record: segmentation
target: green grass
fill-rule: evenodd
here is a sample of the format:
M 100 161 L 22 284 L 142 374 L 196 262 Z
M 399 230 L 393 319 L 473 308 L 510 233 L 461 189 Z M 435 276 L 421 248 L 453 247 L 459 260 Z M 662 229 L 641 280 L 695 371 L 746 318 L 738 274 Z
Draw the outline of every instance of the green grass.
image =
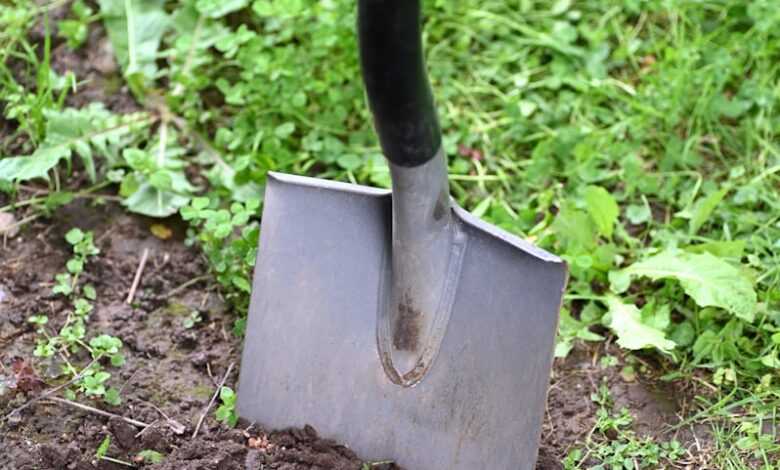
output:
M 572 270 L 557 351 L 562 356 L 578 341 L 599 341 L 612 334 L 623 347 L 657 359 L 667 380 L 692 381 L 704 371 L 709 390 L 693 417 L 711 426 L 717 445 L 711 452 L 721 468 L 743 468 L 755 459 L 769 469 L 779 453 L 756 423 L 775 420 L 780 362 L 780 118 L 777 111 L 780 94 L 780 13 L 773 0 L 678 0 L 570 1 L 425 1 L 427 59 L 443 128 L 453 194 L 462 205 L 487 220 L 565 257 Z M 240 314 L 245 308 L 257 233 L 256 206 L 267 171 L 274 170 L 382 186 L 390 182 L 372 127 L 359 78 L 352 0 L 132 1 L 104 0 L 93 6 L 99 18 L 80 6 L 74 7 L 59 40 L 52 31 L 43 44 L 32 44 L 26 33 L 35 21 L 44 23 L 49 7 L 31 9 L 13 1 L 0 14 L 0 101 L 14 131 L 0 147 L 0 186 L 13 194 L 17 182 L 32 179 L 50 184 L 50 203 L 21 201 L 46 215 L 84 189 L 68 186 L 67 175 L 73 166 L 95 167 L 94 184 L 118 183 L 118 193 L 128 210 L 158 217 L 180 212 L 192 223 L 190 241 L 203 247 L 216 277 Z M 80 25 L 102 20 L 114 47 L 124 78 L 144 112 L 120 117 L 103 109 L 65 110 L 62 99 L 75 88 L 74 79 L 49 73 L 52 43 L 66 40 L 81 48 Z M 207 177 L 208 188 L 197 188 L 186 179 L 185 166 Z

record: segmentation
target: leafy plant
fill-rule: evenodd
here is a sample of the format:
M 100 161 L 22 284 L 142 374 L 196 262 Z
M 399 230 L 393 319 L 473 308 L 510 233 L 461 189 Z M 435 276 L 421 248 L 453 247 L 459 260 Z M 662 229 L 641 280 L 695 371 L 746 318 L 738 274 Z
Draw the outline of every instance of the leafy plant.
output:
M 193 311 L 185 317 L 182 323 L 185 329 L 189 329 L 194 327 L 198 323 L 202 321 L 199 311 Z
M 154 450 L 146 449 L 139 452 L 134 459 L 135 462 L 142 463 L 155 464 L 163 462 L 165 458 L 164 454 Z
M 238 420 L 238 417 L 235 410 L 236 396 L 235 392 L 230 387 L 223 386 L 220 390 L 220 399 L 222 402 L 216 411 L 216 419 L 226 424 L 231 427 L 235 427 Z
M 192 228 L 190 232 L 190 243 L 197 241 L 204 251 L 217 280 L 227 291 L 228 297 L 240 305 L 247 301 L 247 296 L 250 291 L 250 277 L 255 261 L 259 231 L 258 223 L 249 221 L 258 215 L 260 203 L 256 198 L 245 203 L 234 202 L 229 209 L 217 208 L 215 203 L 219 200 L 206 197 L 195 197 L 189 205 L 181 209 L 182 218 L 190 222 Z
M 95 456 L 99 459 L 101 459 L 106 456 L 111 443 L 111 439 L 108 434 L 101 442 L 101 443 L 96 450 Z
M 123 153 L 124 160 L 132 171 L 125 175 L 121 181 L 120 195 L 125 198 L 122 202 L 130 211 L 153 217 L 166 217 L 176 212 L 189 202 L 195 187 L 191 185 L 184 173 L 185 162 L 180 159 L 186 151 L 175 144 L 175 134 L 170 136 L 166 129 L 167 124 L 162 123 L 158 142 L 151 142 L 154 153 L 136 148 L 125 149 Z
M 143 96 L 146 88 L 156 76 L 157 72 L 156 60 L 162 37 L 169 25 L 169 18 L 164 9 L 165 2 L 161 0 L 135 0 L 131 2 L 119 0 L 99 0 L 102 19 L 112 44 L 115 54 L 127 80 L 137 95 Z
M 95 457 L 99 460 L 103 460 L 114 463 L 129 467 L 133 467 L 135 466 L 131 463 L 123 460 L 108 456 L 107 454 L 109 450 L 111 442 L 111 438 L 110 435 L 106 435 L 106 437 L 102 440 L 95 453 Z
M 573 347 L 575 340 L 594 341 L 600 341 L 604 339 L 602 336 L 591 331 L 590 327 L 600 323 L 603 313 L 595 304 L 591 302 L 581 311 L 579 319 L 574 318 L 567 309 L 561 309 L 558 333 L 558 338 L 555 350 L 555 357 L 566 357 Z
M 618 338 L 618 344 L 624 348 L 633 350 L 654 347 L 663 352 L 669 352 L 676 346 L 673 341 L 666 339 L 663 329 L 665 328 L 664 323 L 668 324 L 668 318 L 662 324 L 660 328 L 649 324 L 643 320 L 639 310 L 634 305 L 626 304 L 614 297 L 607 297 L 609 319 L 607 324 L 614 331 Z
M 96 165 L 93 157 L 95 150 L 107 159 L 110 165 L 118 163 L 120 151 L 138 141 L 139 132 L 150 125 L 151 120 L 147 114 L 141 113 L 118 116 L 107 111 L 101 103 L 92 103 L 88 107 L 77 110 L 70 108 L 60 111 L 44 109 L 43 114 L 46 121 L 45 139 L 30 156 L 19 156 L 0 159 L 0 180 L 17 182 L 48 177 L 49 172 L 63 160 L 69 163 L 73 152 L 78 154 L 88 175 L 93 182 L 97 179 Z
M 93 10 L 82 0 L 77 0 L 71 4 L 71 12 L 72 18 L 63 20 L 58 23 L 59 35 L 65 38 L 69 47 L 76 49 L 83 45 L 87 38 L 88 34 L 88 24 L 95 19 Z
M 72 228 L 65 236 L 66 241 L 72 246 L 74 256 L 68 260 L 66 264 L 67 272 L 56 275 L 57 284 L 53 289 L 54 293 L 70 296 L 75 292 L 79 277 L 82 272 L 89 257 L 96 256 L 100 252 L 93 242 L 93 234 L 90 232 L 84 232 L 77 228 Z M 86 299 L 78 299 L 76 304 L 78 316 L 83 316 L 92 308 L 85 305 Z M 85 288 L 85 295 L 90 295 L 94 301 L 94 287 Z
M 708 253 L 694 254 L 683 252 L 665 251 L 643 261 L 638 262 L 620 271 L 610 273 L 610 279 L 613 290 L 618 293 L 625 292 L 632 276 L 642 276 L 654 279 L 673 279 L 679 282 L 687 294 L 693 298 L 700 307 L 721 307 L 749 323 L 755 319 L 756 295 L 751 280 L 737 269 L 720 259 Z
M 92 285 L 79 283 L 79 279 L 90 259 L 99 254 L 99 249 L 94 245 L 92 232 L 84 232 L 76 227 L 66 233 L 65 239 L 72 248 L 74 255 L 66 262 L 67 272 L 56 275 L 57 282 L 53 289 L 54 293 L 68 297 L 72 308 L 57 335 L 49 334 L 46 329 L 49 319 L 46 315 L 34 315 L 28 318 L 28 322 L 36 325 L 39 336 L 33 355 L 46 358 L 59 353 L 67 366 L 66 371 L 79 379 L 74 388 L 89 397 L 101 397 L 106 403 L 116 406 L 121 402 L 118 391 L 105 385 L 112 375 L 103 369 L 99 361 L 106 357 L 114 368 L 124 365 L 125 359 L 121 351 L 123 345 L 121 339 L 105 334 L 98 335 L 85 342 L 87 335 L 87 322 L 94 307 L 91 301 L 95 301 L 97 293 Z M 68 352 L 74 353 L 81 349 L 86 350 L 92 359 L 89 365 L 79 372 L 68 359 Z M 65 391 L 71 398 L 75 398 L 75 393 L 72 388 Z

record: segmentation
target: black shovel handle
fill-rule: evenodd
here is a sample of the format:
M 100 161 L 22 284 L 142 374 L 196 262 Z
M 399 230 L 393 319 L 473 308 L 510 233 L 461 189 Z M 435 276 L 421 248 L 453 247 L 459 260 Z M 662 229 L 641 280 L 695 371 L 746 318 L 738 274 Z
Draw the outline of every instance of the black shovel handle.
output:
M 430 87 L 427 77 L 422 45 L 420 0 L 358 0 L 358 24 L 361 65 L 370 108 L 374 116 L 375 125 L 384 154 L 393 164 L 408 167 L 419 166 L 433 158 L 441 146 L 441 134 Z

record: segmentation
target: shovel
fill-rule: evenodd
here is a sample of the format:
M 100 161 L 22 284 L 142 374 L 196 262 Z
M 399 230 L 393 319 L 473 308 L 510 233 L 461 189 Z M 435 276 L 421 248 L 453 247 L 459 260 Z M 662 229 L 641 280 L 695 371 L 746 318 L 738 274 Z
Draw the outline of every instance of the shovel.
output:
M 312 425 L 324 436 L 348 443 L 362 458 L 390 460 L 409 470 L 532 469 L 536 461 L 560 304 L 567 279 L 566 265 L 558 258 L 469 214 L 450 199 L 441 136 L 423 60 L 419 0 L 358 0 L 358 24 L 363 77 L 380 142 L 390 169 L 393 191 L 272 172 L 268 175 L 257 259 L 238 390 L 238 415 L 271 428 Z

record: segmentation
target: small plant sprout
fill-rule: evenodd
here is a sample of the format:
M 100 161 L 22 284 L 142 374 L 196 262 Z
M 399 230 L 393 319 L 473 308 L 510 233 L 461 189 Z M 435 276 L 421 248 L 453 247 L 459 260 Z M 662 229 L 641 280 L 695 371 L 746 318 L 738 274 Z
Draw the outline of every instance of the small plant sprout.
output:
M 90 316 L 94 309 L 93 301 L 97 299 L 96 289 L 90 284 L 81 285 L 78 280 L 83 273 L 89 259 L 97 255 L 100 251 L 94 244 L 92 232 L 86 232 L 74 227 L 64 237 L 73 250 L 73 255 L 66 263 L 67 272 L 57 275 L 54 292 L 67 297 L 71 308 L 65 321 L 55 336 L 50 335 L 45 328 L 49 321 L 46 315 L 33 315 L 27 321 L 36 325 L 39 336 L 33 354 L 38 357 L 50 357 L 59 353 L 64 360 L 66 371 L 74 377 L 82 376 L 71 388 L 65 388 L 65 395 L 70 399 L 76 399 L 76 392 L 80 392 L 89 397 L 101 398 L 107 403 L 115 406 L 122 403 L 117 389 L 106 386 L 112 375 L 101 366 L 101 360 L 108 359 L 109 364 L 114 367 L 121 367 L 125 362 L 125 358 L 121 351 L 124 343 L 118 338 L 107 334 L 99 334 L 87 340 L 90 335 L 87 327 Z M 80 372 L 67 358 L 80 350 L 88 351 L 92 359 L 88 368 Z
M 202 321 L 201 315 L 197 310 L 193 310 L 191 313 L 184 318 L 183 323 L 184 328 L 189 329 L 194 327 L 198 323 Z
M 163 462 L 165 458 L 164 454 L 154 450 L 146 449 L 139 452 L 132 460 L 137 463 L 152 464 L 157 464 Z
M 235 410 L 236 398 L 235 392 L 229 387 L 223 386 L 220 391 L 220 399 L 222 403 L 216 410 L 216 419 L 221 422 L 222 422 L 231 427 L 235 427 L 238 420 L 238 417 Z
M 96 448 L 95 456 L 98 460 L 102 460 L 114 463 L 128 467 L 136 467 L 132 463 L 119 459 L 111 457 L 107 455 L 111 444 L 111 440 L 110 435 L 107 435 L 101 442 L 97 449 Z

